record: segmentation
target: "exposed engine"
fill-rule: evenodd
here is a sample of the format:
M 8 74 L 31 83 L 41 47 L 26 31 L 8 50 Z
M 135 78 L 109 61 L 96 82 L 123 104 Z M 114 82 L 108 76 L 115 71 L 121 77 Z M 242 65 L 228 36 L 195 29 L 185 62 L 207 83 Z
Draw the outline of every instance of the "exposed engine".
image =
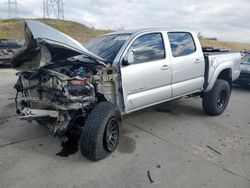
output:
M 70 104 L 76 102 L 81 104 L 86 101 L 93 101 L 95 97 L 94 86 L 92 85 L 93 79 L 93 73 L 89 68 L 81 66 L 67 66 L 54 69 L 48 69 L 44 68 L 40 69 L 35 72 L 22 72 L 15 87 L 18 91 L 22 91 L 24 97 L 29 97 L 26 99 L 30 100 L 30 106 L 34 107 L 32 103 L 39 103 L 48 102 L 47 100 L 53 104 L 49 104 L 49 106 L 54 106 L 56 108 L 60 108 L 64 109 L 67 105 L 70 109 Z M 73 109 L 77 108 L 72 106 Z
M 16 101 L 17 107 L 17 113 L 19 113 L 21 119 L 25 119 L 30 121 L 35 120 L 41 124 L 45 124 L 58 136 L 63 135 L 70 125 L 71 120 L 80 110 L 83 115 L 86 113 L 86 109 L 91 108 L 91 105 L 95 104 L 97 100 L 96 91 L 97 84 L 94 79 L 95 76 L 100 68 L 95 64 L 91 63 L 82 64 L 84 63 L 78 61 L 74 62 L 70 61 L 71 62 L 65 62 L 59 63 L 32 71 L 27 71 L 18 73 L 19 78 L 15 86 L 17 93 Z

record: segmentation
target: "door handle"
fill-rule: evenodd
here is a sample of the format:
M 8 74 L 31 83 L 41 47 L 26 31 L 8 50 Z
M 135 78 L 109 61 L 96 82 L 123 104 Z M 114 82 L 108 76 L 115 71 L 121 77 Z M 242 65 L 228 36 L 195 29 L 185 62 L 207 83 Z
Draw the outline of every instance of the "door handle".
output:
M 161 68 L 161 70 L 165 70 L 169 69 L 169 66 L 167 65 L 163 65 Z
M 200 63 L 200 59 L 197 59 L 193 62 L 196 63 Z

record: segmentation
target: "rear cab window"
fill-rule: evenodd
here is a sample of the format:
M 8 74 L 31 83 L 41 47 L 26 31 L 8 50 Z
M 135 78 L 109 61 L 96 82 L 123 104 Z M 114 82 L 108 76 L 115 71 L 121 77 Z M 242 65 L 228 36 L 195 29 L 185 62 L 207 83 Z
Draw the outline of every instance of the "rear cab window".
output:
M 129 49 L 129 50 L 133 50 L 134 54 L 134 63 L 139 63 L 153 61 L 160 60 L 165 58 L 165 50 L 162 35 L 161 33 L 152 33 L 148 34 L 145 34 L 137 38 L 132 44 Z
M 169 40 L 173 57 L 177 57 L 186 56 L 194 53 L 195 51 L 196 53 L 196 46 L 192 35 L 190 34 L 192 33 L 184 32 L 169 32 L 168 35 Z

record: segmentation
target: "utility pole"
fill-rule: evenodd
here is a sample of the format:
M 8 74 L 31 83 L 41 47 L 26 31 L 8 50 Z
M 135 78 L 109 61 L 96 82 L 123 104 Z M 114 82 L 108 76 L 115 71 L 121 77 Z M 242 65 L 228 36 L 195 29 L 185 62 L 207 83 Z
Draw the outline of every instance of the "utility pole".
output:
M 64 9 L 63 0 L 43 0 L 43 17 L 46 18 L 54 18 L 64 20 Z
M 18 8 L 17 4 L 18 6 L 17 0 L 8 0 L 7 5 L 8 3 L 8 18 L 17 18 L 18 16 Z

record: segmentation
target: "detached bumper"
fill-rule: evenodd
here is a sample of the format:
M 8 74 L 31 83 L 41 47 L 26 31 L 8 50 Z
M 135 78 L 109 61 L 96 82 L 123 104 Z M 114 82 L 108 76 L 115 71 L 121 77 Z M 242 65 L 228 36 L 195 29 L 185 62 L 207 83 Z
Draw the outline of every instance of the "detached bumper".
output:
M 19 119 L 20 118 L 22 120 L 33 120 L 43 118 L 57 118 L 59 117 L 59 113 L 58 111 L 50 110 L 30 109 L 32 108 L 24 108 L 20 113 Z

